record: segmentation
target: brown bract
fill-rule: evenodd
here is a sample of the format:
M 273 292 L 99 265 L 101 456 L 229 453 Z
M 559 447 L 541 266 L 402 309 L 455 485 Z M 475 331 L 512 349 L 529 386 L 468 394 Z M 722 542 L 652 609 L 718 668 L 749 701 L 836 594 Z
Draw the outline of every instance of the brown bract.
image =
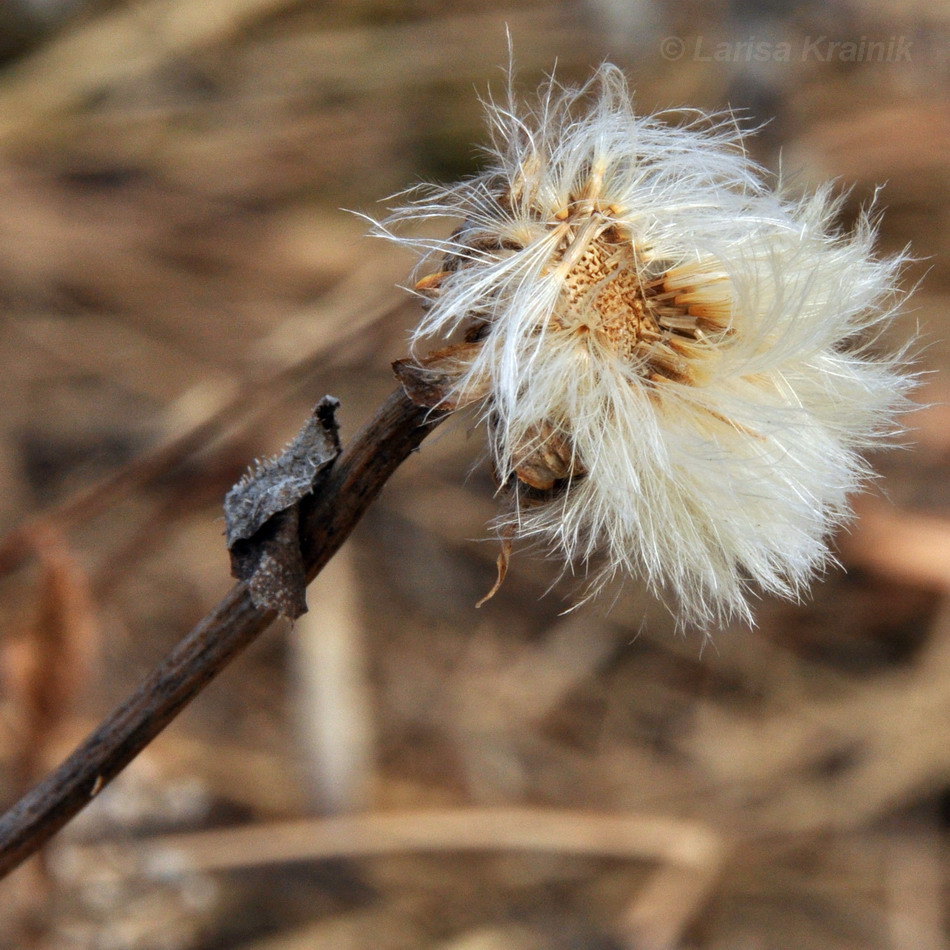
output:
M 398 360 L 392 364 L 394 372 L 411 400 L 418 406 L 451 411 L 461 408 L 488 396 L 490 391 L 490 384 L 487 378 L 460 391 L 459 383 L 481 348 L 481 343 L 464 342 L 435 350 L 422 358 Z
M 640 248 L 629 231 L 611 222 L 603 212 L 585 210 L 560 223 L 552 222 L 552 226 L 564 232 L 558 246 L 555 270 L 563 273 L 563 291 L 550 327 L 583 336 L 588 334 L 646 379 L 655 382 L 695 383 L 692 362 L 703 357 L 709 343 L 724 332 L 731 320 L 731 293 L 727 276 L 687 266 L 681 267 L 653 256 L 649 248 Z

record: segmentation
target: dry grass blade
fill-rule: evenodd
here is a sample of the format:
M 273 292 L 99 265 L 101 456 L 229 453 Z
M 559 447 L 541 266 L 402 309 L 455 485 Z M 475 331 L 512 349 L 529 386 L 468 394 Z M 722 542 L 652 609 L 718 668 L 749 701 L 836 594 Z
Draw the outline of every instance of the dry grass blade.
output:
M 860 519 L 854 531 L 842 539 L 842 552 L 849 563 L 904 583 L 942 591 L 950 591 L 950 519 L 899 511 L 881 502 L 864 501 L 859 505 Z
M 372 802 L 375 780 L 376 757 L 371 686 L 365 652 L 365 633 L 359 608 L 362 581 L 351 549 L 344 548 L 315 582 L 309 595 L 321 606 L 319 611 L 303 615 L 295 624 L 292 636 L 296 723 L 315 805 L 323 813 L 350 812 L 367 808 Z
M 334 817 L 263 824 L 241 828 L 164 836 L 130 846 L 140 857 L 144 873 L 157 872 L 180 860 L 193 869 L 216 870 L 272 863 L 368 857 L 405 852 L 432 851 L 532 851 L 662 862 L 702 870 L 719 863 L 725 844 L 715 831 L 701 822 L 647 814 L 602 813 L 576 810 L 495 807 L 423 810 Z
M 698 915 L 713 893 L 722 869 L 722 861 L 711 861 L 704 867 L 666 866 L 657 871 L 631 904 L 617 928 L 626 950 L 675 950 L 681 946 L 687 928 Z
M 37 593 L 37 616 L 24 635 L 9 642 L 5 650 L 6 681 L 13 708 L 18 712 L 20 721 L 14 771 L 19 789 L 24 790 L 44 768 L 47 758 L 71 712 L 78 694 L 86 685 L 92 658 L 98 647 L 99 631 L 88 578 L 69 549 L 63 537 L 50 529 L 39 529 L 32 535 L 31 544 L 41 563 L 42 572 Z
M 888 917 L 893 950 L 947 950 L 948 943 L 944 918 L 944 893 L 946 885 L 946 875 L 939 846 L 930 828 L 895 828 L 888 842 L 886 881 L 890 907 Z

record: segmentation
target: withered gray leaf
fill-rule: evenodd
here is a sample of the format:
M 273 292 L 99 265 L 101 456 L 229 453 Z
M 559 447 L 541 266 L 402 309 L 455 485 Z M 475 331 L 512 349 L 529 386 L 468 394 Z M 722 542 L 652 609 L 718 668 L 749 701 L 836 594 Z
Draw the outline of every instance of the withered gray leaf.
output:
M 292 620 L 307 612 L 305 571 L 301 554 L 299 536 L 299 505 L 295 503 L 288 508 L 273 515 L 251 539 L 237 541 L 231 551 L 232 575 L 246 583 L 253 602 L 256 606 L 272 609 Z
M 320 475 L 339 454 L 340 448 L 335 412 L 340 403 L 334 397 L 323 398 L 302 430 L 282 454 L 260 463 L 230 490 L 225 499 L 226 535 L 234 577 L 246 583 L 256 606 L 274 609 L 293 620 L 305 611 L 305 573 L 299 540 L 299 502 L 313 490 Z

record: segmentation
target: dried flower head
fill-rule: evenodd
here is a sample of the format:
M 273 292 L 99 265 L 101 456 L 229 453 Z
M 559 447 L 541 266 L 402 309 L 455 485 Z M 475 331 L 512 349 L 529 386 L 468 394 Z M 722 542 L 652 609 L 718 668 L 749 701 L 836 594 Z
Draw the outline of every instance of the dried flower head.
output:
M 909 384 L 897 357 L 871 355 L 867 332 L 895 312 L 900 258 L 880 259 L 873 252 L 874 227 L 864 214 L 850 235 L 834 230 L 839 204 L 826 189 L 799 201 L 785 195 L 747 158 L 734 125 L 701 117 L 685 128 L 634 114 L 623 73 L 607 64 L 580 90 L 546 83 L 533 110 L 488 102 L 493 137 L 489 164 L 480 175 L 453 186 L 423 186 L 377 230 L 424 253 L 423 266 L 432 271 L 415 285 L 427 308 L 413 342 L 461 336 L 461 340 L 396 367 L 412 396 L 422 403 L 452 409 L 477 403 L 485 420 L 497 477 L 513 499 L 499 522 L 509 535 L 539 540 L 571 564 L 593 568 L 593 589 L 615 573 L 641 573 L 657 592 L 674 594 L 680 619 L 704 625 L 733 616 L 749 619 L 748 594 L 756 588 L 793 598 L 828 559 L 828 531 L 849 516 L 848 495 L 869 472 L 859 453 L 891 432 Z M 396 225 L 444 216 L 461 222 L 449 239 L 426 240 L 393 232 Z

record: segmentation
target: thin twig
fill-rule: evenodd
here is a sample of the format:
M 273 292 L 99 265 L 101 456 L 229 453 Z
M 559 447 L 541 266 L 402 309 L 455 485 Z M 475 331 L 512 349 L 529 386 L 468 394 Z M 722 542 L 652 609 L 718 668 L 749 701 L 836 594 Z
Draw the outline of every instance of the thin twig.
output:
M 180 710 L 275 618 L 274 612 L 254 607 L 243 584 L 236 585 L 141 684 L 55 771 L 0 818 L 0 877 L 10 872 L 74 816 L 177 715 Z M 308 581 L 313 579 L 334 554 L 391 475 L 444 416 L 413 404 L 401 389 L 391 395 L 370 422 L 339 457 L 303 516 L 302 547 Z

